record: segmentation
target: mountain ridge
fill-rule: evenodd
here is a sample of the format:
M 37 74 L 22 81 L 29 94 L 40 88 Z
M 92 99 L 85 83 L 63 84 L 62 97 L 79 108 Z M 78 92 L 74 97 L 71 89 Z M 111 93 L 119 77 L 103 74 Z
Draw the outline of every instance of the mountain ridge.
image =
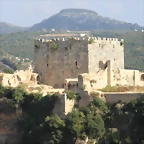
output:
M 91 10 L 84 9 L 80 9 L 70 8 L 68 9 L 64 9 L 59 12 L 60 13 L 55 14 L 48 18 L 43 20 L 39 23 L 33 25 L 30 29 L 31 30 L 39 30 L 43 28 L 48 30 L 54 28 L 54 29 L 58 29 L 81 30 L 92 30 L 99 29 L 108 30 L 119 29 L 123 29 L 127 30 L 132 29 L 142 30 L 144 28 L 137 24 L 127 23 L 127 22 L 114 19 L 108 17 L 104 17 L 100 15 L 96 12 Z
M 27 30 L 29 29 L 25 27 L 17 26 L 17 25 L 5 22 L 0 22 L 0 34 L 7 33 L 20 32 Z
M 122 21 L 107 17 L 104 17 L 100 15 L 96 12 L 91 10 L 74 8 L 66 8 L 68 9 L 63 9 L 57 13 L 45 19 L 40 22 L 35 24 L 30 27 L 23 27 L 12 24 L 5 22 L 0 22 L 0 34 L 5 33 L 21 32 L 26 31 L 32 31 L 45 29 L 48 30 L 52 29 L 65 30 L 91 30 L 89 31 L 96 30 L 136 30 L 134 29 L 140 30 L 144 29 L 144 27 L 139 25 L 135 23 L 128 23 L 124 21 Z

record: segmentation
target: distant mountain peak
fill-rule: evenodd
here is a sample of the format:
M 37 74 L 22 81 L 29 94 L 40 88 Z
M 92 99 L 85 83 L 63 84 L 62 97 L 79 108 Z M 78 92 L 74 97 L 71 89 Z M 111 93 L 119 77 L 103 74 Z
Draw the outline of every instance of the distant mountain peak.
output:
M 70 9 L 64 9 L 59 12 L 62 13 L 68 13 L 66 12 L 73 13 L 86 13 L 97 14 L 97 15 L 99 14 L 94 11 L 85 9 L 72 8 L 68 8 Z
M 135 24 L 129 23 L 127 23 L 123 21 L 115 20 L 117 19 L 112 19 L 108 17 L 104 17 L 100 15 L 96 12 L 91 10 L 74 8 L 67 8 L 69 9 L 64 9 L 62 10 L 58 13 L 36 24 L 31 27 L 31 30 L 40 30 L 44 28 L 45 29 L 49 30 L 55 28 L 53 29 L 74 30 L 98 30 L 96 29 L 103 30 L 126 30 L 135 29 L 140 30 L 143 28 L 140 26 Z

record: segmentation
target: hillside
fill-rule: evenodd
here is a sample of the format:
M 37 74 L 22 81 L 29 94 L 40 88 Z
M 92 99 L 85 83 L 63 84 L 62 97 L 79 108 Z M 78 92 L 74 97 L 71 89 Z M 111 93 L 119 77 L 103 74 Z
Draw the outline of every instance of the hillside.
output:
M 95 29 L 104 30 L 120 30 L 124 29 L 126 30 L 135 29 L 140 30 L 143 28 L 138 25 L 139 24 L 134 24 L 128 23 L 121 21 L 113 19 L 107 17 L 103 17 L 101 16 L 97 13 L 93 11 L 84 9 L 66 9 L 62 10 L 58 13 L 54 15 L 47 19 L 46 19 L 39 23 L 34 25 L 29 29 L 32 30 L 39 30 L 44 28 L 48 30 L 53 28 L 56 29 L 75 30 L 97 30 Z
M 2 72 L 6 72 L 8 69 L 8 71 L 10 70 L 14 72 L 14 71 L 19 70 L 24 70 L 28 68 L 31 63 L 31 61 L 27 58 L 23 58 L 17 57 L 8 53 L 1 49 L 0 50 L 0 73 Z
M 91 33 L 95 36 L 100 37 L 114 37 L 120 39 L 124 39 L 125 41 L 125 68 L 134 69 L 138 69 L 142 71 L 144 71 L 144 33 L 140 32 L 128 31 L 129 32 L 121 31 L 94 31 Z M 6 52 L 12 55 L 19 57 L 25 58 L 29 58 L 32 60 L 33 60 L 34 50 L 34 38 L 42 34 L 44 34 L 47 32 L 39 31 L 36 31 L 32 32 L 22 32 L 10 34 L 6 34 L 0 35 L 0 48 L 4 50 Z
M 26 28 L 18 26 L 11 24 L 3 22 L 0 22 L 0 34 L 6 33 L 10 33 L 24 31 L 28 29 L 29 28 Z

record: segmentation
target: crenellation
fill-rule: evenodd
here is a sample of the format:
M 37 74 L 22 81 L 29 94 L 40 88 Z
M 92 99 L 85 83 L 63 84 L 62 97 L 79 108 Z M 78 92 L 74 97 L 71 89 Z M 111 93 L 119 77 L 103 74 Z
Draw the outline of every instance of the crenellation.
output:
M 62 38 L 58 38 L 48 39 L 47 40 L 43 39 L 35 39 L 35 43 L 42 42 L 42 43 L 46 42 L 57 41 L 64 41 L 75 40 L 79 40 L 77 41 L 81 40 L 88 41 L 92 39 L 95 41 L 93 42 L 100 42 L 98 43 L 106 42 L 111 43 L 115 44 L 113 43 L 117 44 L 115 43 L 120 44 L 120 42 L 124 42 L 124 40 L 123 39 L 119 40 L 117 38 L 113 38 L 99 37 L 81 37 L 77 36 L 77 37 Z

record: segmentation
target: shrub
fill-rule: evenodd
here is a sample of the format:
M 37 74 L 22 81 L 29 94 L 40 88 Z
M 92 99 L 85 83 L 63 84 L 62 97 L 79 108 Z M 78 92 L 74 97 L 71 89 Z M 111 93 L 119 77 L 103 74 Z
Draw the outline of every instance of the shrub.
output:
M 53 50 L 57 50 L 58 49 L 58 45 L 57 44 L 53 42 L 51 45 L 51 49 Z
M 87 42 L 90 44 L 94 43 L 94 39 L 90 38 L 91 39 Z
M 77 92 L 76 95 L 73 91 L 69 91 L 65 94 L 67 94 L 67 98 L 71 100 L 75 100 L 79 101 L 81 98 L 79 94 Z
M 5 73 L 12 74 L 14 74 L 14 70 L 10 68 L 6 68 L 2 71 Z
M 124 42 L 120 42 L 120 46 L 124 46 Z

